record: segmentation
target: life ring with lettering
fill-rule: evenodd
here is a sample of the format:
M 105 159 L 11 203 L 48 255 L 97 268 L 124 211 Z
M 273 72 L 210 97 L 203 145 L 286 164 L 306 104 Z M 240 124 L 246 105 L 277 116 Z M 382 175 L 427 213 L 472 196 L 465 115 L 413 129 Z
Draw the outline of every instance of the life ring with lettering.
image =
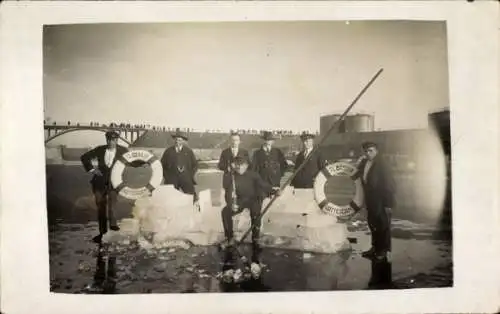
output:
M 360 210 L 364 205 L 364 193 L 361 180 L 357 174 L 357 167 L 347 162 L 336 162 L 326 166 L 326 167 L 319 172 L 314 181 L 314 191 L 315 199 L 322 212 L 335 216 L 338 218 L 349 218 Z M 355 194 L 352 200 L 346 205 L 339 205 L 334 203 L 328 199 L 325 193 L 325 185 L 329 178 L 334 176 L 348 176 L 353 180 L 355 187 Z
M 122 196 L 131 200 L 136 200 L 150 195 L 154 189 L 155 189 L 160 185 L 163 178 L 163 169 L 160 160 L 153 154 L 148 151 L 140 150 L 134 150 L 126 153 L 117 159 L 112 169 L 110 178 L 113 188 Z M 138 161 L 149 165 L 152 170 L 151 178 L 146 186 L 138 188 L 133 188 L 126 185 L 123 181 L 123 173 L 126 167 L 130 167 L 133 163 Z

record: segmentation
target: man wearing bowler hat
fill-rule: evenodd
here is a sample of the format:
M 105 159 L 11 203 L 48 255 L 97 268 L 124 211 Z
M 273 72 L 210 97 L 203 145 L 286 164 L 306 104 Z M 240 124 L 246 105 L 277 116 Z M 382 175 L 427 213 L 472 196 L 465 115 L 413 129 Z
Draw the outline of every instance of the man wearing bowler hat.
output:
M 163 168 L 164 184 L 173 185 L 178 191 L 195 196 L 195 187 L 196 183 L 194 177 L 198 168 L 197 161 L 194 152 L 185 144 L 188 140 L 187 134 L 178 130 L 172 136 L 175 141 L 174 145 L 166 149 L 161 159 L 161 163 Z
M 87 152 L 81 156 L 81 161 L 86 171 L 93 175 L 91 181 L 92 190 L 94 195 L 98 211 L 99 234 L 93 238 L 93 242 L 100 243 L 103 235 L 108 231 L 107 225 L 109 220 L 110 229 L 115 231 L 119 230 L 113 208 L 117 198 L 117 193 L 113 188 L 110 180 L 111 170 L 117 159 L 127 152 L 127 148 L 117 144 L 119 135 L 116 131 L 108 131 L 105 134 L 107 144 L 99 146 Z M 92 160 L 97 160 L 97 164 L 95 167 L 92 163 Z
M 358 166 L 358 171 L 355 176 L 361 178 L 364 190 L 368 224 L 371 231 L 372 242 L 371 240 L 372 247 L 367 251 L 363 252 L 363 257 L 374 258 L 380 260 L 384 259 L 391 251 L 391 213 L 395 203 L 395 183 L 390 169 L 380 154 L 376 143 L 370 142 L 364 142 L 362 145 L 364 155 Z
M 296 175 L 291 184 L 293 187 L 303 189 L 312 189 L 314 186 L 314 182 L 315 178 L 319 172 L 326 166 L 326 161 L 323 157 L 321 153 L 318 149 L 313 153 L 314 145 L 314 141 L 315 135 L 308 132 L 303 132 L 300 137 L 303 143 L 303 148 L 297 156 L 295 164 L 295 170 L 297 170 L 304 161 L 310 156 L 310 158 L 304 166 Z
M 287 168 L 287 163 L 283 153 L 280 149 L 273 147 L 275 138 L 271 132 L 266 131 L 261 138 L 265 141 L 261 148 L 255 151 L 252 160 L 252 170 L 258 173 L 262 179 L 274 187 L 280 187 L 280 182 Z

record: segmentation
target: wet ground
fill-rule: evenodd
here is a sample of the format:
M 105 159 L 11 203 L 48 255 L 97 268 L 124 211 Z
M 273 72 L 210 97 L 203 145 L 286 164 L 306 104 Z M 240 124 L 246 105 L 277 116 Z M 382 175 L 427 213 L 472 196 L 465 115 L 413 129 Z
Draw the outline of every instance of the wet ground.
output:
M 374 262 L 361 257 L 360 252 L 369 247 L 369 236 L 365 223 L 360 221 L 356 226 L 351 225 L 349 237 L 353 249 L 333 255 L 308 253 L 273 249 L 264 249 L 261 255 L 264 266 L 261 279 L 248 283 L 246 287 L 229 286 L 222 284 L 218 277 L 223 269 L 224 255 L 216 246 L 203 247 L 147 248 L 140 244 L 126 241 L 100 247 L 89 240 L 97 233 L 97 223 L 79 224 L 60 224 L 50 230 L 50 247 L 51 291 L 70 293 L 159 293 L 255 291 L 306 291 L 329 290 L 350 290 L 380 288 L 407 288 L 444 287 L 452 285 L 451 243 L 443 234 L 422 226 L 415 226 L 405 221 L 395 221 L 393 228 L 393 249 L 391 261 Z M 250 248 L 244 247 L 242 251 L 250 257 Z
M 219 278 L 225 262 L 224 255 L 216 246 L 202 247 L 187 246 L 172 248 L 153 247 L 148 243 L 120 242 L 100 247 L 90 240 L 97 234 L 96 212 L 85 175 L 68 175 L 68 169 L 58 168 L 47 172 L 50 258 L 50 288 L 52 292 L 75 293 L 183 293 L 257 291 L 296 291 L 425 288 L 452 286 L 453 280 L 451 233 L 448 228 L 436 224 L 414 223 L 396 213 L 392 228 L 393 250 L 390 260 L 375 262 L 361 257 L 360 252 L 370 247 L 370 234 L 362 214 L 347 225 L 352 249 L 332 255 L 263 248 L 261 256 L 264 267 L 260 278 L 247 281 L 244 285 L 224 284 Z M 122 201 L 117 210 L 118 219 L 130 216 L 130 205 Z M 199 180 L 200 185 L 211 179 L 202 176 Z M 243 252 L 250 257 L 250 248 L 244 246 Z M 78 167 L 69 172 L 82 172 Z

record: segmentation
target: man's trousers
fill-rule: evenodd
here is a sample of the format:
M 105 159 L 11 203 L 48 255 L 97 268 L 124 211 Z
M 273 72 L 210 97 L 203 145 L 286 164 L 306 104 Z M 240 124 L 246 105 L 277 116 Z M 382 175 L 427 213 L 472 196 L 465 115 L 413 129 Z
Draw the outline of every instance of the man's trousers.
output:
M 101 235 L 106 233 L 108 229 L 108 219 L 110 227 L 118 226 L 114 212 L 114 207 L 116 203 L 117 199 L 117 194 L 115 190 L 103 188 L 98 188 L 94 187 L 93 190 L 98 211 L 98 216 L 99 232 Z
M 233 222 L 232 218 L 233 216 L 241 213 L 245 208 L 249 209 L 250 213 L 252 232 L 252 243 L 257 244 L 260 236 L 261 220 L 260 214 L 261 212 L 262 202 L 259 198 L 245 203 L 240 206 L 240 210 L 237 212 L 233 212 L 230 204 L 224 207 L 222 211 L 222 218 L 224 230 L 225 237 L 228 239 L 232 239 L 234 234 L 233 227 Z
M 386 210 L 381 204 L 371 204 L 367 203 L 368 223 L 372 236 L 372 246 L 375 250 L 376 253 L 385 253 L 391 251 L 391 213 Z

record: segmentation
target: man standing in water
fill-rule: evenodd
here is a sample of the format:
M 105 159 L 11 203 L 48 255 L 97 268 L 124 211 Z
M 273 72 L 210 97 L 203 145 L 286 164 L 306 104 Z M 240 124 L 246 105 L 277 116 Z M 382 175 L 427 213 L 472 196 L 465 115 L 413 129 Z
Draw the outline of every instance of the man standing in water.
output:
M 380 260 L 386 258 L 391 251 L 391 213 L 395 203 L 394 197 L 395 193 L 395 183 L 389 167 L 385 162 L 380 155 L 377 145 L 372 142 L 366 142 L 361 145 L 364 152 L 364 157 L 359 164 L 358 169 L 357 176 L 362 178 L 365 196 L 365 200 L 368 216 L 367 218 L 369 227 L 371 231 L 372 242 L 372 247 L 367 251 L 363 252 L 363 256 L 369 258 L 374 258 Z
M 109 131 L 105 133 L 107 145 L 101 145 L 87 152 L 81 156 L 81 161 L 86 171 L 93 175 L 91 181 L 92 190 L 95 197 L 98 213 L 99 234 L 92 239 L 95 243 L 101 243 L 102 237 L 108 230 L 108 219 L 109 221 L 109 228 L 114 231 L 119 230 L 113 208 L 117 199 L 117 194 L 110 181 L 111 170 L 116 160 L 129 150 L 125 147 L 121 146 L 117 144 L 119 135 L 116 131 Z M 97 160 L 97 166 L 92 165 L 92 160 Z
M 241 157 L 235 157 L 235 168 L 232 174 L 224 176 L 223 189 L 224 187 L 226 205 L 222 211 L 222 218 L 227 247 L 235 244 L 233 237 L 233 223 L 232 216 L 239 214 L 245 209 L 249 209 L 251 218 L 252 236 L 253 251 L 252 260 L 254 262 L 259 263 L 258 259 L 260 251 L 258 240 L 260 236 L 261 220 L 260 216 L 261 212 L 263 197 L 272 193 L 278 193 L 278 188 L 273 188 L 270 184 L 266 182 L 256 173 L 248 169 L 249 164 L 247 158 Z
M 164 184 L 173 185 L 178 190 L 186 194 L 192 195 L 196 198 L 195 188 L 196 182 L 194 177 L 198 168 L 196 157 L 193 152 L 186 144 L 188 138 L 186 134 L 177 129 L 177 132 L 171 136 L 176 140 L 174 145 L 166 149 L 161 159 L 161 163 L 163 168 Z

